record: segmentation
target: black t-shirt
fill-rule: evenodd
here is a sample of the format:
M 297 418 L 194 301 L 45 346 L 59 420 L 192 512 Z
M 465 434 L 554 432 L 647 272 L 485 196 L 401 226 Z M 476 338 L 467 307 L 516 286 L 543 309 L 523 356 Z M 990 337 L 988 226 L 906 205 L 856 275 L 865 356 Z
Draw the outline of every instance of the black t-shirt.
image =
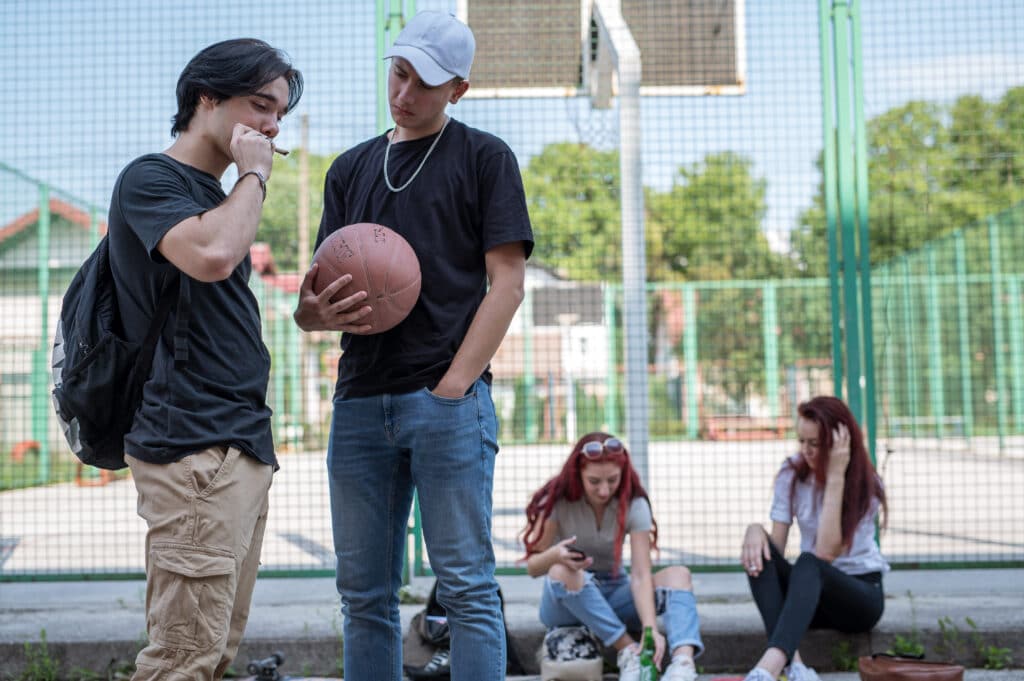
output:
M 373 335 L 342 334 L 336 397 L 349 397 L 408 392 L 436 385 L 447 371 L 485 294 L 487 285 L 485 253 L 496 246 L 522 241 L 528 258 L 534 244 L 520 171 L 513 152 L 501 139 L 452 119 L 414 181 L 397 194 L 389 190 L 383 178 L 383 164 L 388 141 L 386 134 L 370 139 L 339 156 L 329 169 L 325 184 L 324 209 L 316 246 L 335 230 L 352 223 L 369 222 L 385 225 L 402 235 L 414 249 L 421 264 L 421 296 L 407 318 L 391 330 Z M 412 176 L 437 136 L 395 143 L 389 152 L 388 173 L 393 186 L 400 187 Z
M 173 338 L 177 309 L 173 306 L 155 353 L 151 376 L 144 387 L 142 403 L 125 441 L 125 453 L 149 463 L 168 463 L 212 446 L 233 445 L 266 464 L 277 466 L 271 430 L 271 411 L 265 401 L 271 359 L 262 339 L 258 302 L 247 284 L 252 270 L 248 254 L 226 280 L 210 283 L 189 280 L 191 312 L 188 324 L 188 360 L 183 367 L 174 367 Z M 159 294 L 177 269 L 158 252 L 157 245 L 173 225 L 220 205 L 226 197 L 217 178 L 162 154 L 151 154 L 136 159 L 122 171 L 113 190 L 108 227 L 112 269 L 126 337 L 141 340 L 154 313 Z

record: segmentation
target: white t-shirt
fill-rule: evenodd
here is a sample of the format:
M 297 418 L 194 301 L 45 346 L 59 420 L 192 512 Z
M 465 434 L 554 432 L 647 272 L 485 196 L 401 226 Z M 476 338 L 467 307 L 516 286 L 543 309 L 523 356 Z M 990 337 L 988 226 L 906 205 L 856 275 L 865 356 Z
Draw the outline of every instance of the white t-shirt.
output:
M 792 503 L 789 495 L 795 472 L 788 462 L 798 463 L 800 456 L 796 454 L 783 464 L 776 478 L 770 516 L 770 520 L 791 525 L 795 516 L 799 527 L 801 538 L 801 552 L 814 552 L 824 490 L 815 490 L 813 473 L 803 481 L 798 481 L 793 489 Z M 875 541 L 875 524 L 880 505 L 878 498 L 873 497 L 868 512 L 856 527 L 848 550 L 833 560 L 833 566 L 847 574 L 853 575 L 889 571 L 889 566 L 882 556 Z
M 596 572 L 609 572 L 613 569 L 615 544 L 617 529 L 618 499 L 614 499 L 606 506 L 599 528 L 592 507 L 582 498 L 574 502 L 570 502 L 563 499 L 556 503 L 549 518 L 557 523 L 559 536 L 555 537 L 554 543 L 576 535 L 575 545 L 595 560 L 589 569 Z M 637 531 L 650 531 L 653 525 L 652 511 L 648 502 L 642 497 L 635 497 L 632 501 L 626 517 L 624 538 Z

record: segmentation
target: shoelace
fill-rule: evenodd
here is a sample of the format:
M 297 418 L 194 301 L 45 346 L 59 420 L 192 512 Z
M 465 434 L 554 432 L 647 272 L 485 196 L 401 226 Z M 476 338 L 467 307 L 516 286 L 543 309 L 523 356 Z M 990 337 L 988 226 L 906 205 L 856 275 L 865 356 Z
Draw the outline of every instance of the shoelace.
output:
M 424 668 L 426 671 L 433 672 L 449 666 L 449 662 L 450 652 L 445 649 L 437 650 Z

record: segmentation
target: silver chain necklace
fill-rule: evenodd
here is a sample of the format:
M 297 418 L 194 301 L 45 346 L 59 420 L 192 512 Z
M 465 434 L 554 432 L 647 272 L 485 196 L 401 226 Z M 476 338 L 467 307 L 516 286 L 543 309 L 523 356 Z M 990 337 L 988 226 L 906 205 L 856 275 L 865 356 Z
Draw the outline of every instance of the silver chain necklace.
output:
M 393 186 L 389 179 L 388 170 L 389 153 L 396 133 L 397 133 L 397 127 L 393 131 L 386 148 L 383 167 L 383 173 L 386 184 L 390 191 L 397 193 L 405 189 L 416 178 L 439 141 L 451 117 L 446 116 L 444 124 L 426 153 L 426 154 L 413 174 L 406 182 L 399 187 Z

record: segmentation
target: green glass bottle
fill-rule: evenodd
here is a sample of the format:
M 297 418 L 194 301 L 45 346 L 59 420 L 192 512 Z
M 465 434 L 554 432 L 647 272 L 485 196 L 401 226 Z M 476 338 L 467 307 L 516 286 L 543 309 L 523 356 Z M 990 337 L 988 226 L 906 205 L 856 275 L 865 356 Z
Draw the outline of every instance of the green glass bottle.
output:
M 658 670 L 654 659 L 655 651 L 655 645 L 652 627 L 649 626 L 644 628 L 639 664 L 640 668 L 639 681 L 657 681 L 658 677 Z

